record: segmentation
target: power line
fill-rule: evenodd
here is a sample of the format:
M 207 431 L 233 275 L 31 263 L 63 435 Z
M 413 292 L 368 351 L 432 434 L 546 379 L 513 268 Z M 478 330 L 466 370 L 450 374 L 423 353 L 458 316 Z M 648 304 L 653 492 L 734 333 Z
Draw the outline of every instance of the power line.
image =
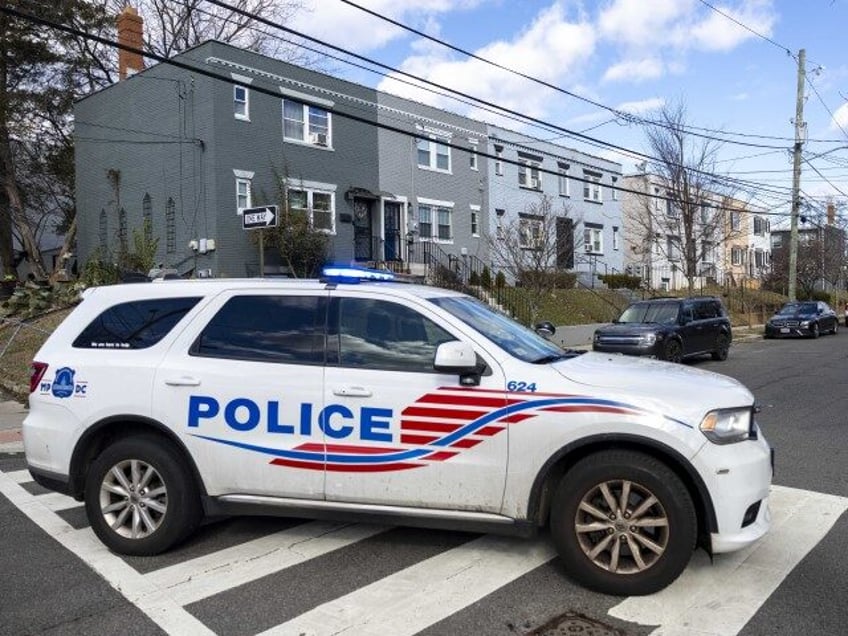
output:
M 806 81 L 817 97 L 819 101 L 828 113 L 831 119 L 837 126 L 842 132 L 848 140 L 848 134 L 829 107 L 824 101 L 820 94 L 811 80 L 805 75 Z M 844 142 L 845 138 L 841 141 Z
M 783 51 L 789 56 L 793 58 L 795 57 L 789 48 L 777 42 L 771 38 L 755 30 L 727 13 L 719 9 L 705 0 L 698 0 L 704 5 L 713 11 L 753 34 Z

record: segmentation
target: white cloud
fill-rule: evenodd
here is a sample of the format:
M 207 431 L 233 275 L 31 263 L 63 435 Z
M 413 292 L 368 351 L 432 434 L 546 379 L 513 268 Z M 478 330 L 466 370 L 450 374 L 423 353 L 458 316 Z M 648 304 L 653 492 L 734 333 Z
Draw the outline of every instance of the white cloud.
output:
M 570 22 L 561 3 L 556 3 L 539 13 L 529 27 L 510 40 L 495 41 L 474 52 L 481 57 L 560 87 L 582 73 L 584 64 L 594 52 L 596 41 L 594 28 L 584 21 Z M 455 60 L 443 51 L 431 49 L 429 54 L 410 57 L 400 67 L 404 71 L 532 116 L 540 116 L 548 112 L 553 100 L 559 98 L 551 90 L 477 60 Z M 454 104 L 423 89 L 401 84 L 390 77 L 380 82 L 379 89 L 430 104 L 457 109 Z M 487 114 L 483 117 L 492 121 L 492 116 Z
M 691 13 L 695 0 L 617 0 L 599 14 L 598 24 L 601 34 L 607 39 L 626 46 L 640 48 L 661 42 L 668 37 L 670 27 Z
M 771 0 L 755 0 L 746 3 L 738 10 L 720 5 L 715 7 L 725 15 L 712 10 L 704 20 L 696 24 L 686 36 L 686 42 L 698 49 L 710 51 L 730 51 L 744 41 L 757 37 L 753 31 L 767 37 L 771 36 L 776 19 L 771 4 Z M 738 23 L 744 24 L 748 29 L 743 27 Z
M 839 131 L 848 129 L 848 102 L 838 108 L 834 113 L 830 125 L 830 129 L 834 131 Z
M 606 82 L 613 81 L 628 81 L 637 82 L 646 80 L 659 78 L 663 75 L 664 67 L 663 63 L 657 58 L 643 58 L 624 61 L 614 65 L 607 69 L 602 79 Z
M 617 109 L 619 111 L 632 114 L 642 114 L 660 109 L 666 104 L 666 100 L 663 98 L 650 98 L 644 100 L 620 103 Z
M 409 32 L 343 3 L 324 0 L 307 0 L 303 11 L 298 12 L 288 26 L 311 36 L 357 52 L 375 50 L 393 41 L 410 36 Z M 432 35 L 438 35 L 440 28 L 436 17 L 452 12 L 471 9 L 487 0 L 356 0 L 364 7 Z

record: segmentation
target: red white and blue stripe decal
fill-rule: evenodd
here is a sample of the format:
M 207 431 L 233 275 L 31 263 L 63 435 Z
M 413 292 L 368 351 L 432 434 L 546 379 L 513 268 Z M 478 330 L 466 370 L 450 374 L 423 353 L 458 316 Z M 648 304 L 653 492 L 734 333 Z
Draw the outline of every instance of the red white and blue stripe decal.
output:
M 500 433 L 510 425 L 534 418 L 543 413 L 645 415 L 649 413 L 642 408 L 618 401 L 575 395 L 532 393 L 506 393 L 502 391 L 451 387 L 442 387 L 422 396 L 401 412 L 399 444 L 387 445 L 308 442 L 289 449 L 271 448 L 233 440 L 200 435 L 195 436 L 207 440 L 273 456 L 272 465 L 303 469 L 343 472 L 381 472 L 406 470 L 423 467 L 433 462 L 446 461 Z M 674 421 L 688 427 L 684 422 Z

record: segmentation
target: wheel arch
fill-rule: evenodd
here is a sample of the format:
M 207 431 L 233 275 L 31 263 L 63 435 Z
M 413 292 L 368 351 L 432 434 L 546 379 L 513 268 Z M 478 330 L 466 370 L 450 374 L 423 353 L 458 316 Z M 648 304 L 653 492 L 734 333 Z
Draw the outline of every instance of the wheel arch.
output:
M 676 450 L 660 442 L 633 435 L 621 434 L 601 434 L 579 440 L 561 448 L 548 459 L 535 478 L 528 503 L 528 519 L 540 527 L 546 525 L 550 512 L 550 505 L 553 493 L 559 481 L 576 463 L 598 451 L 613 450 L 630 450 L 644 453 L 661 461 L 671 469 L 681 480 L 692 498 L 697 514 L 698 522 L 699 541 L 708 547 L 709 543 L 702 540 L 718 530 L 717 521 L 711 496 L 703 480 L 691 464 Z
M 104 449 L 117 440 L 139 435 L 159 438 L 172 446 L 189 469 L 201 495 L 205 497 L 207 493 L 196 464 L 182 441 L 171 429 L 154 419 L 133 415 L 115 415 L 103 419 L 88 428 L 78 441 L 73 451 L 70 464 L 69 481 L 70 495 L 81 501 L 84 494 L 85 478 L 91 463 Z

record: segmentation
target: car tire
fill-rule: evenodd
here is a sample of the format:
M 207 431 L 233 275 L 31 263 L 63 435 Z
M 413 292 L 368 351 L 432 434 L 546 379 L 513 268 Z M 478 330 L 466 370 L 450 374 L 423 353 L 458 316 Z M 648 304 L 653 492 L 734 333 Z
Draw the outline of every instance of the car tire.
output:
M 683 353 L 682 344 L 676 339 L 672 338 L 666 342 L 663 353 L 663 359 L 673 363 L 680 363 L 683 358 Z
M 201 519 L 202 513 L 198 488 L 193 476 L 172 446 L 160 438 L 149 436 L 135 436 L 122 439 L 105 448 L 93 462 L 86 476 L 85 491 L 85 508 L 93 531 L 106 546 L 118 553 L 136 556 L 148 556 L 161 553 L 185 538 L 195 530 Z
M 836 335 L 838 335 L 839 327 L 839 320 L 835 321 L 833 327 L 831 331 L 831 334 Z
M 658 459 L 633 451 L 620 450 L 598 452 L 583 459 L 572 467 L 560 481 L 553 496 L 550 524 L 552 538 L 568 575 L 587 587 L 602 593 L 624 596 L 651 594 L 665 588 L 681 574 L 691 558 L 697 539 L 697 518 L 692 497 L 676 473 Z
M 716 338 L 714 351 L 711 354 L 713 360 L 720 361 L 724 361 L 728 358 L 730 345 L 730 340 L 727 334 L 721 333 Z
M 810 327 L 810 338 L 815 339 L 819 338 L 820 334 L 820 330 L 819 325 L 818 323 L 813 323 Z

